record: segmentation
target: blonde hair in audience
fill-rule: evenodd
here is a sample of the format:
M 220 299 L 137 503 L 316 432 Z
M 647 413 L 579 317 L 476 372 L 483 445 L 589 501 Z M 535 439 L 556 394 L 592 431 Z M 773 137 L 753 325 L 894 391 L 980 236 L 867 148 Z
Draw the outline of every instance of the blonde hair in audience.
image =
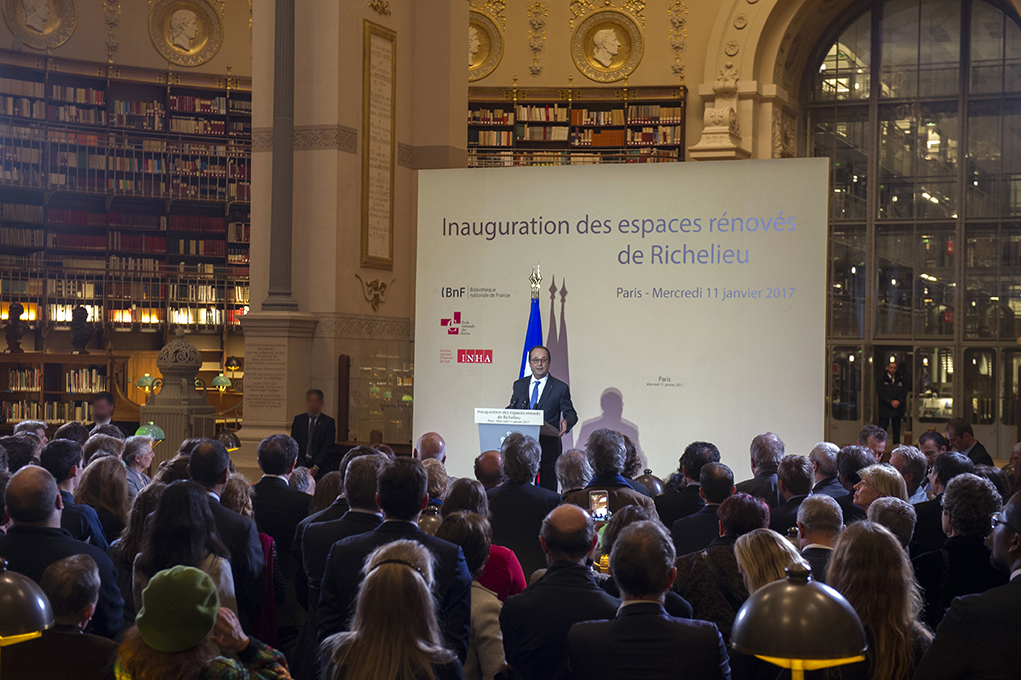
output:
M 784 579 L 786 575 L 785 568 L 795 563 L 809 569 L 808 564 L 790 542 L 778 533 L 769 529 L 759 528 L 740 536 L 735 543 L 735 554 L 739 568 L 744 578 L 749 594 L 773 581 Z
M 428 494 L 431 499 L 442 498 L 447 490 L 447 474 L 443 463 L 437 459 L 427 459 L 421 462 L 427 473 L 428 479 Z
M 119 457 L 104 456 L 95 460 L 87 466 L 74 493 L 75 502 L 97 508 L 104 508 L 118 518 L 122 523 L 126 523 L 129 507 L 126 473 L 125 466 Z M 108 537 L 112 541 L 117 537 Z
M 365 576 L 358 593 L 355 615 L 349 632 L 335 634 L 324 641 L 321 652 L 325 662 L 331 659 L 335 678 L 372 678 L 376 680 L 402 680 L 408 678 L 434 678 L 432 663 L 445 663 L 455 658 L 454 654 L 443 646 L 432 593 L 433 575 L 432 556 L 428 549 L 413 540 L 398 540 L 378 548 L 367 558 L 364 570 Z
M 881 497 L 894 497 L 904 501 L 908 500 L 906 484 L 899 472 L 891 465 L 884 463 L 871 465 L 859 471 L 860 478 L 878 492 Z
M 885 527 L 869 521 L 860 521 L 849 526 L 838 537 L 828 566 L 826 583 L 844 595 L 858 614 L 869 638 L 869 647 L 866 653 L 870 680 L 909 680 L 913 674 L 916 662 L 913 643 L 916 639 L 931 640 L 931 633 L 918 619 L 922 606 L 922 600 L 910 559 L 897 538 Z
M 239 474 L 233 474 L 228 477 L 221 499 L 221 504 L 237 513 L 254 520 L 254 512 L 252 500 L 252 487 L 247 478 Z

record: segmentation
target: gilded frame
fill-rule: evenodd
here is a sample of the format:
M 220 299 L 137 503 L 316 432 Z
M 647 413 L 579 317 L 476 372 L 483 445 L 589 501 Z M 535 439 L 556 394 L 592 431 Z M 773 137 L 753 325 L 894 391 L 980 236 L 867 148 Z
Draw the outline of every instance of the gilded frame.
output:
M 619 81 L 629 76 L 640 64 L 644 51 L 644 36 L 641 28 L 632 16 L 616 9 L 606 8 L 592 13 L 579 23 L 572 36 L 571 47 L 572 59 L 580 72 L 593 81 L 606 83 Z M 619 47 L 627 47 L 627 53 L 620 58 L 613 52 L 613 63 L 607 65 L 599 62 L 592 53 L 591 36 L 603 29 L 615 29 Z M 626 44 L 620 42 L 621 37 L 626 40 Z
M 5 22 L 15 38 L 20 37 L 26 47 L 41 51 L 53 49 L 62 45 L 71 37 L 77 27 L 77 9 L 75 0 L 52 0 L 52 4 L 47 4 L 47 16 L 43 19 L 42 30 L 26 26 L 23 10 L 23 0 L 2 0 L 2 7 Z
M 394 192 L 396 160 L 397 33 L 392 30 L 368 20 L 363 20 L 363 87 L 362 154 L 361 266 L 393 271 L 394 236 Z M 374 61 L 372 45 L 374 38 L 389 42 L 391 55 L 389 74 L 390 79 L 389 130 L 389 147 L 385 153 L 385 160 L 381 159 L 388 167 L 382 169 L 388 180 L 388 194 L 383 201 L 387 207 L 386 244 L 386 255 L 382 255 L 378 249 L 373 253 L 370 242 L 372 236 L 370 208 L 370 187 L 372 176 L 372 161 L 373 131 L 379 127 L 373 120 L 373 103 L 378 92 L 373 86 Z

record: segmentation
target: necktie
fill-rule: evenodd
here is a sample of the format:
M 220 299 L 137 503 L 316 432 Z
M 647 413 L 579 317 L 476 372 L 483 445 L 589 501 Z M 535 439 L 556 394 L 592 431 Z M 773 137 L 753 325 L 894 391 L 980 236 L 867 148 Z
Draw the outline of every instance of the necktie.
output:
M 309 419 L 309 428 L 307 446 L 307 455 L 310 459 L 312 456 L 312 442 L 314 430 L 315 425 L 317 418 L 311 417 Z
M 533 385 L 533 389 L 531 399 L 531 408 L 534 410 L 539 399 L 539 383 L 537 380 Z

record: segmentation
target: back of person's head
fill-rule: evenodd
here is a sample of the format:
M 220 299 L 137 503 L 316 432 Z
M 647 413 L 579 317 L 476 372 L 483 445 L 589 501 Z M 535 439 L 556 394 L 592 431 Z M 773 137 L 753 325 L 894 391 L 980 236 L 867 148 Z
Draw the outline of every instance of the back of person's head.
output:
M 446 444 L 442 436 L 435 432 L 427 432 L 418 439 L 414 450 L 421 461 L 429 459 L 437 459 L 443 462 L 446 458 Z
M 180 455 L 189 456 L 195 447 L 199 445 L 203 440 L 203 438 L 189 438 L 182 440 L 181 444 L 180 444 L 176 455 Z
M 45 433 L 47 428 L 46 423 L 35 420 L 24 420 L 15 424 L 13 432 L 16 435 L 24 433 L 37 433 L 41 430 Z
M 111 423 L 95 425 L 89 433 L 91 437 L 99 435 L 109 436 L 122 441 L 125 439 L 125 435 L 121 429 Z
M 477 580 L 489 559 L 492 541 L 492 530 L 488 519 L 483 515 L 473 512 L 456 511 L 451 513 L 444 514 L 443 520 L 436 533 L 436 537 L 450 542 L 461 547 L 464 555 L 469 574 L 473 580 Z
M 862 480 L 858 471 L 875 463 L 875 455 L 871 450 L 859 445 L 850 445 L 839 450 L 837 457 L 837 465 L 840 478 L 845 485 L 854 485 Z
M 639 505 L 628 505 L 621 508 L 611 516 L 603 528 L 601 544 L 601 553 L 607 555 L 611 554 L 616 539 L 624 528 L 634 523 L 642 521 L 649 521 L 660 522 L 659 514 L 654 509 Z
M 694 480 L 699 480 L 702 468 L 707 464 L 720 462 L 721 456 L 718 448 L 710 442 L 696 441 L 691 443 L 686 447 L 679 460 L 679 472 L 687 471 L 687 476 Z
M 97 508 L 103 508 L 124 522 L 129 508 L 129 500 L 125 467 L 119 457 L 105 456 L 93 460 L 82 473 L 80 481 L 74 493 L 75 502 Z M 115 537 L 107 537 L 112 541 Z
M 454 481 L 446 491 L 440 513 L 444 517 L 455 512 L 465 512 L 476 513 L 486 518 L 490 517 L 488 498 L 485 488 L 479 481 L 467 478 L 461 478 Z
M 428 486 L 428 475 L 422 463 L 415 459 L 400 457 L 384 464 L 378 476 L 378 505 L 388 519 L 411 521 L 420 513 L 427 498 Z
M 625 448 L 625 459 L 622 474 L 626 477 L 633 478 L 639 475 L 642 470 L 642 462 L 641 457 L 634 442 L 626 435 L 621 433 Z
M 877 499 L 869 507 L 867 511 L 868 521 L 877 523 L 887 528 L 906 549 L 912 538 L 917 518 L 916 511 L 910 503 L 892 496 Z
M 426 458 L 421 462 L 427 473 L 428 481 L 427 487 L 429 497 L 433 499 L 441 499 L 446 490 L 448 480 L 444 465 L 439 459 L 431 458 Z
M 433 665 L 450 662 L 456 656 L 443 646 L 432 590 L 433 559 L 429 550 L 416 541 L 398 540 L 379 547 L 368 556 L 364 569 L 365 576 L 359 588 L 354 616 L 349 632 L 336 634 L 326 639 L 322 646 L 324 678 L 372 678 L 376 680 L 400 680 L 433 676 Z
M 169 459 L 162 461 L 158 466 L 156 471 L 153 476 L 153 480 L 166 484 L 176 481 L 184 480 L 185 481 L 191 480 L 189 469 L 190 459 L 190 453 L 183 454 L 179 453 Z
M 901 472 L 907 484 L 907 475 L 912 475 L 911 485 L 907 490 L 909 495 L 915 492 L 924 480 L 928 467 L 926 456 L 917 448 L 909 445 L 899 445 L 891 453 L 890 463 Z
M 504 480 L 499 451 L 491 450 L 482 453 L 475 458 L 473 471 L 475 479 L 488 488 L 492 488 L 501 484 Z
M 144 573 L 151 576 L 165 569 L 178 565 L 197 567 L 202 564 L 209 554 L 226 556 L 226 552 L 218 539 L 205 490 L 196 483 L 188 481 L 178 481 L 167 485 L 160 499 L 143 540 L 137 567 Z
M 89 436 L 89 431 L 82 423 L 75 421 L 70 421 L 58 427 L 54 434 L 53 439 L 65 439 L 73 441 L 83 447 Z
M 813 448 L 809 454 L 808 459 L 817 466 L 819 474 L 828 478 L 836 477 L 838 473 L 837 462 L 837 456 L 840 449 L 835 444 L 828 442 L 819 442 Z
M 243 516 L 254 520 L 254 510 L 252 496 L 252 485 L 247 478 L 239 474 L 231 474 L 227 479 L 220 497 L 221 505 Z
M 814 472 L 811 462 L 804 456 L 789 453 L 782 458 L 777 468 L 778 480 L 782 482 L 791 495 L 807 495 L 811 493 L 814 481 Z
M 377 511 L 378 507 L 376 503 L 377 483 L 381 469 L 389 462 L 384 456 L 377 454 L 357 457 L 349 463 L 344 480 L 344 490 L 347 501 L 350 508 L 365 510 Z
M 828 565 L 826 583 L 842 594 L 857 612 L 869 639 L 866 655 L 871 678 L 910 678 L 915 667 L 913 644 L 916 638 L 931 639 L 930 633 L 917 621 L 922 607 L 922 600 L 908 555 L 896 536 L 883 526 L 868 520 L 850 524 L 838 537 Z
M 860 470 L 859 475 L 861 480 L 877 491 L 880 497 L 894 497 L 907 501 L 907 489 L 903 478 L 895 467 L 887 463 L 874 464 Z
M 58 560 L 47 567 L 43 573 L 39 584 L 45 593 L 50 603 L 56 624 L 66 626 L 76 626 L 90 618 L 98 599 L 101 584 L 98 566 L 92 557 L 84 554 L 77 554 Z
M 803 532 L 807 534 L 834 537 L 841 531 L 843 524 L 843 515 L 840 506 L 831 496 L 824 494 L 813 494 L 802 501 L 798 508 L 797 521 L 801 526 Z
M 972 460 L 967 456 L 958 452 L 948 452 L 939 456 L 933 464 L 933 472 L 938 478 L 941 485 L 945 488 L 953 478 L 961 474 L 969 473 L 974 474 L 975 466 Z
M 226 474 L 228 476 L 231 461 L 227 449 L 220 441 L 213 439 L 202 439 L 192 450 L 187 463 L 190 478 L 204 488 L 210 489 L 224 482 Z
M 518 483 L 533 483 L 538 472 L 541 455 L 541 448 L 537 440 L 529 436 L 518 433 L 512 433 L 505 438 L 501 446 L 501 455 L 503 475 L 507 482 Z
M 167 485 L 157 482 L 152 482 L 139 491 L 131 505 L 126 522 L 126 528 L 120 539 L 111 548 L 116 556 L 122 563 L 131 564 L 141 548 L 142 541 L 147 529 L 147 522 L 150 515 L 154 512 Z
M 19 435 L 0 438 L 0 444 L 6 452 L 8 470 L 13 474 L 25 466 L 38 463 L 40 450 L 38 438 L 33 435 Z
M 706 463 L 701 467 L 699 479 L 701 489 L 707 503 L 721 503 L 729 497 L 734 491 L 734 476 L 732 470 L 724 464 L 717 462 Z
M 1010 497 L 1010 489 L 1012 485 L 1012 481 L 1007 472 L 993 466 L 981 464 L 982 465 L 976 465 L 974 474 L 990 482 L 996 489 L 1003 503 Z
M 750 453 L 751 459 L 756 469 L 764 471 L 769 470 L 776 470 L 785 452 L 784 442 L 775 433 L 767 432 L 754 437 L 750 446 Z
M 947 432 L 953 432 L 958 438 L 965 435 L 974 436 L 972 425 L 967 421 L 962 418 L 953 418 L 947 423 L 945 428 Z
M 724 534 L 735 538 L 759 528 L 768 528 L 770 517 L 769 507 L 765 501 L 757 497 L 744 493 L 739 492 L 733 494 L 721 503 L 717 511 L 717 515 L 722 525 Z
M 586 443 L 586 451 L 591 465 L 596 475 L 610 477 L 621 474 L 624 468 L 626 453 L 623 437 L 620 433 L 605 428 L 593 431 Z
M 792 564 L 798 564 L 808 569 L 809 565 L 789 541 L 778 533 L 766 528 L 759 528 L 746 533 L 737 538 L 734 549 L 736 559 L 748 592 L 752 593 L 768 583 L 785 578 L 785 570 Z
M 610 567 L 614 580 L 622 592 L 633 598 L 657 598 L 669 589 L 676 574 L 674 567 L 676 556 L 675 548 L 669 533 L 659 521 L 638 521 L 624 527 L 614 542 L 610 558 Z
M 269 436 L 261 441 L 257 448 L 258 463 L 263 473 L 273 475 L 285 475 L 291 472 L 298 458 L 299 448 L 297 442 L 288 435 L 279 434 Z
M 594 473 L 585 450 L 575 448 L 567 451 L 558 457 L 555 466 L 555 472 L 560 486 L 563 492 L 586 488 Z
M 332 471 L 327 473 L 320 479 L 316 482 L 309 514 L 313 514 L 322 511 L 334 502 L 343 491 L 343 477 L 339 471 Z
M 82 449 L 74 440 L 60 439 L 54 439 L 45 446 L 40 456 L 40 465 L 50 473 L 58 484 L 67 480 L 74 467 L 82 465 Z
M 289 486 L 294 490 L 311 495 L 315 488 L 315 479 L 310 469 L 306 467 L 300 467 L 294 469 L 288 481 Z
M 874 438 L 878 442 L 886 442 L 888 437 L 887 433 L 885 429 L 875 424 L 866 424 L 861 430 L 857 439 L 857 444 L 861 446 L 866 447 L 870 438 Z
M 6 488 L 5 501 L 7 514 L 17 524 L 43 524 L 49 522 L 57 512 L 56 505 L 58 490 L 56 482 L 51 474 L 39 466 L 26 465 L 14 473 Z
M 83 452 L 86 466 L 90 465 L 93 459 L 102 455 L 115 457 L 121 459 L 124 453 L 125 443 L 123 437 L 119 438 L 106 434 L 99 433 L 92 434 L 86 442 Z
M 380 452 L 375 448 L 365 445 L 361 445 L 350 448 L 344 455 L 341 460 L 338 470 L 342 478 L 346 475 L 346 470 L 351 461 L 358 457 L 369 455 L 380 455 Z
M 579 507 L 570 504 L 557 507 L 545 517 L 541 526 L 540 537 L 544 543 L 550 562 L 560 559 L 565 559 L 577 562 L 585 557 L 593 548 L 596 535 L 594 523 L 590 515 Z
M 949 515 L 950 528 L 954 535 L 978 538 L 985 538 L 990 532 L 990 516 L 1001 509 L 1002 505 L 1000 493 L 989 480 L 974 474 L 964 473 L 954 477 L 946 486 L 942 501 L 943 512 Z
M 943 434 L 934 430 L 929 430 L 922 433 L 919 437 L 919 446 L 923 445 L 928 442 L 932 442 L 934 445 L 937 451 L 947 449 L 949 445 L 949 443 Z

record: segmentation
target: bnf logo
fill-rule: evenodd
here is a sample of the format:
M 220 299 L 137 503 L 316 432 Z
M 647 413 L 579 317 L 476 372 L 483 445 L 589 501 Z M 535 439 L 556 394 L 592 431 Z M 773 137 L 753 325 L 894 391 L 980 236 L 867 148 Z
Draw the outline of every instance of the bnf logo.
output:
M 458 335 L 460 330 L 461 320 L 461 312 L 455 312 L 452 318 L 441 319 L 441 326 L 447 329 L 448 335 Z
M 487 364 L 493 364 L 492 358 L 493 354 L 493 350 L 484 350 L 458 349 L 458 363 Z

